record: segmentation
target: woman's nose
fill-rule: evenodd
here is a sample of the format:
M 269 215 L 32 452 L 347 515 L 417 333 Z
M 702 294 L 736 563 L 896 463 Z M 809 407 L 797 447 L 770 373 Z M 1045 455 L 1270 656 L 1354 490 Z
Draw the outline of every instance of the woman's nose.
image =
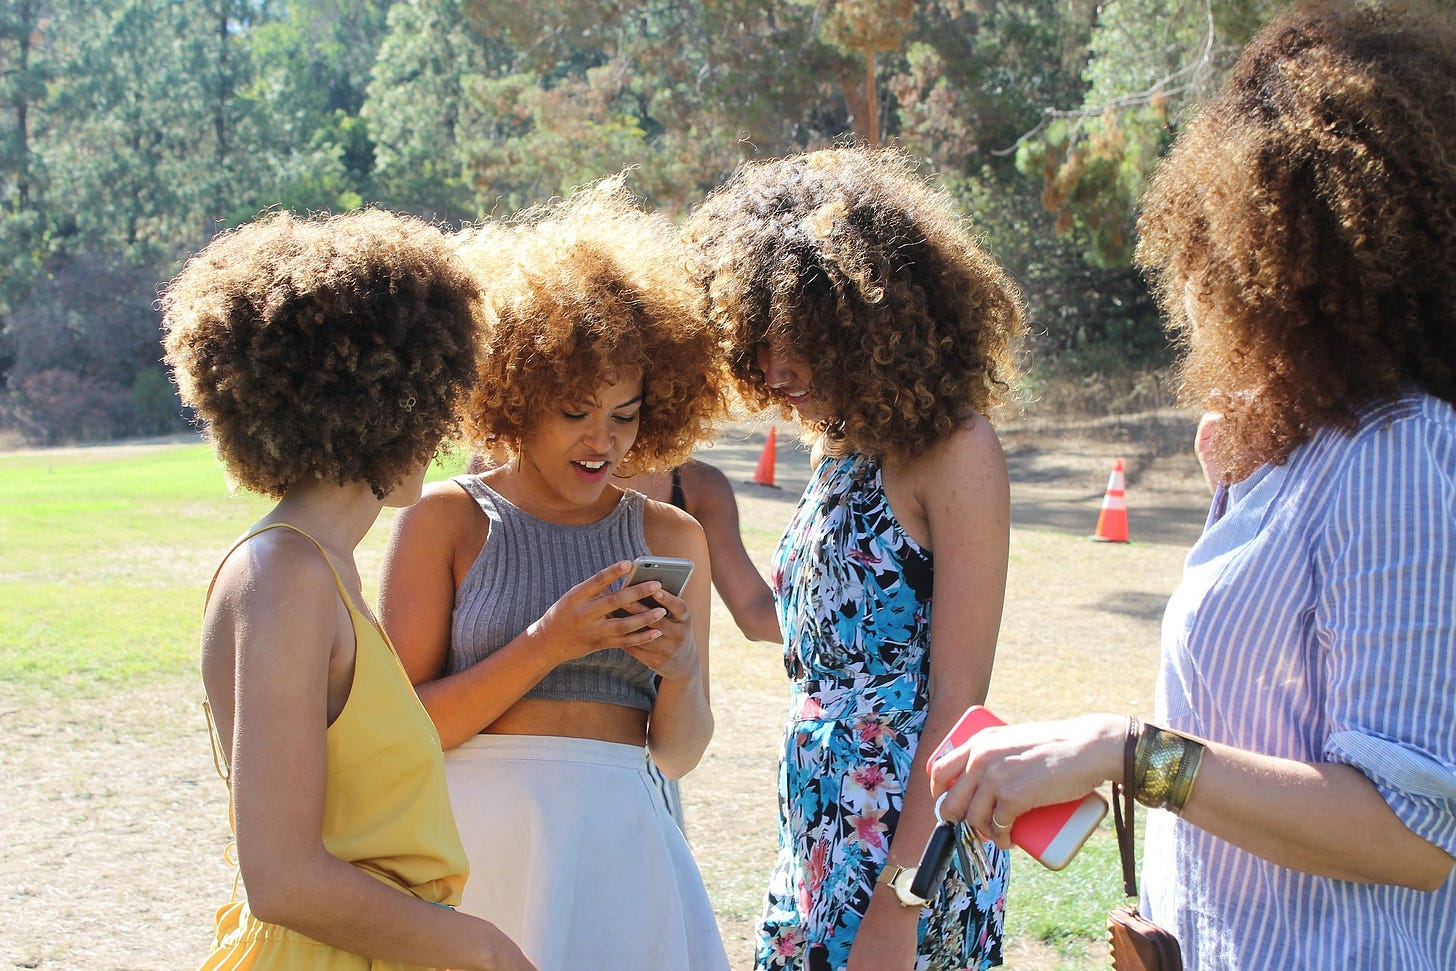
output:
M 610 448 L 612 441 L 612 431 L 609 421 L 594 421 L 589 423 L 583 434 L 583 443 L 594 451 L 605 452 Z
M 789 384 L 794 376 L 794 371 L 791 361 L 782 355 L 775 353 L 770 346 L 764 345 L 759 348 L 758 355 L 758 361 L 760 369 L 764 374 L 766 383 L 773 388 Z

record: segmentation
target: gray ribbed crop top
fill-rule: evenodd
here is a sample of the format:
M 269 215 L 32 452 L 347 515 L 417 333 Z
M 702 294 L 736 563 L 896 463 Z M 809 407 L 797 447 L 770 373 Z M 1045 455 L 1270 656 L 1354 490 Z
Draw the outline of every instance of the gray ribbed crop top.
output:
M 614 562 L 649 554 L 643 531 L 643 496 L 628 489 L 614 511 L 595 523 L 575 527 L 542 521 L 510 503 L 475 476 L 463 475 L 452 480 L 472 496 L 490 521 L 488 538 L 456 592 L 446 673 L 454 674 L 497 652 L 539 618 L 569 589 Z M 621 649 L 605 649 L 559 665 L 527 693 L 524 698 L 612 703 L 650 711 L 655 699 L 655 673 Z

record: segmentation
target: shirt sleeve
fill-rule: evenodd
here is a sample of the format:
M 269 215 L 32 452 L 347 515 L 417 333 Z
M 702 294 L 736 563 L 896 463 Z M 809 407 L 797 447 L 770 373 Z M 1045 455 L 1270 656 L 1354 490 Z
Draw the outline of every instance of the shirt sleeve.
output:
M 1333 499 L 1315 552 L 1316 568 L 1324 576 L 1312 621 L 1329 680 L 1326 707 L 1331 730 L 1323 748 L 1328 759 L 1357 767 L 1372 780 L 1401 821 L 1416 834 L 1456 856 L 1456 562 L 1456 415 L 1450 410 L 1420 409 L 1359 433 L 1336 479 Z

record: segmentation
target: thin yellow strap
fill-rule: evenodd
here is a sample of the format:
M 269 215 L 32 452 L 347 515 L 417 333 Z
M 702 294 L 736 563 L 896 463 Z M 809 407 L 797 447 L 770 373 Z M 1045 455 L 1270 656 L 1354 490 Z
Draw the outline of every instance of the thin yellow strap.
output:
M 209 601 L 222 567 L 234 552 L 250 539 L 272 529 L 281 528 L 291 531 L 305 538 L 316 547 L 333 574 L 337 589 L 346 604 L 352 607 L 356 606 L 334 564 L 321 543 L 307 532 L 289 523 L 279 522 L 269 524 L 245 534 L 233 544 L 220 560 L 208 587 L 205 603 Z
M 215 770 L 231 792 L 230 777 L 230 768 L 227 763 L 225 752 L 209 701 L 204 699 L 202 704 L 209 730 L 209 734 Z
M 202 706 L 208 725 L 215 771 L 224 782 L 228 791 L 228 811 L 230 832 L 235 834 L 236 828 L 230 772 L 220 737 L 209 701 L 203 699 Z M 222 854 L 225 863 L 235 869 L 234 880 L 229 902 L 235 902 L 241 875 L 236 853 L 237 844 L 235 836 L 225 846 Z

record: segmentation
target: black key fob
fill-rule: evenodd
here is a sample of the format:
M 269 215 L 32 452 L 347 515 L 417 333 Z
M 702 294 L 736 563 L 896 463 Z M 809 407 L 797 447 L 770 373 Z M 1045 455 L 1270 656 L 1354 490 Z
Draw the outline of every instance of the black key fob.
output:
M 958 837 L 956 824 L 948 822 L 939 822 L 927 842 L 910 889 L 912 895 L 928 901 L 934 898 L 945 880 Z

